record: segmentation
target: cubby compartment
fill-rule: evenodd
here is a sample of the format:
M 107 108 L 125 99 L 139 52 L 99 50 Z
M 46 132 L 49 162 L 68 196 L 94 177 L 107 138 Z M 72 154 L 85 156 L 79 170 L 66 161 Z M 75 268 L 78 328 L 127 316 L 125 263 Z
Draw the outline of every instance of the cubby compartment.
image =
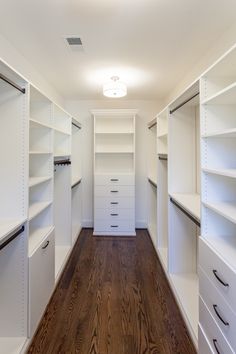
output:
M 132 153 L 96 153 L 95 164 L 95 173 L 99 174 L 100 173 L 111 173 L 134 173 L 134 154 Z
M 170 279 L 177 297 L 179 303 L 182 309 L 193 339 L 195 343 L 197 343 L 198 331 L 198 263 L 198 240 L 200 233 L 200 229 L 191 218 L 187 215 L 177 206 L 170 201 L 169 204 L 170 235 L 169 242 L 169 269 Z
M 52 109 L 52 105 L 51 101 L 31 85 L 30 88 L 30 119 L 39 123 L 40 123 L 45 126 L 51 127 L 53 124 Z
M 102 115 L 96 118 L 95 131 L 95 133 L 110 134 L 127 134 L 134 133 L 134 124 L 133 117 L 134 116 L 130 115 L 130 119 L 127 115 L 118 114 L 114 116 L 112 112 L 111 115 L 107 114 L 107 116 L 102 116 Z
M 29 151 L 34 152 L 34 151 L 46 153 L 44 152 L 52 152 L 52 129 L 35 123 L 32 121 L 30 121 L 30 125 L 29 144 Z
M 78 122 L 73 123 L 72 121 L 72 126 L 71 147 L 71 175 L 72 181 L 71 179 L 72 186 L 80 181 L 82 177 L 82 146 L 83 146 L 81 129 L 82 129 Z
M 71 155 L 71 139 L 70 135 L 64 134 L 60 132 L 55 130 L 54 133 L 54 157 L 58 158 L 62 157 L 66 157 Z
M 168 119 L 169 115 L 168 108 L 165 108 L 163 111 L 158 114 L 157 119 L 157 148 L 158 154 L 168 154 Z
M 54 104 L 53 109 L 54 124 L 54 128 L 55 130 L 64 134 L 72 135 L 71 134 L 71 117 L 62 109 L 58 106 Z
M 157 140 L 156 135 L 157 137 L 157 127 L 156 118 L 155 120 L 150 122 L 148 126 L 149 130 L 148 139 L 148 150 L 147 165 L 148 163 L 147 170 L 147 176 L 150 181 L 157 185 Z
M 133 153 L 134 151 L 133 134 L 96 134 L 95 137 L 95 152 L 102 153 Z

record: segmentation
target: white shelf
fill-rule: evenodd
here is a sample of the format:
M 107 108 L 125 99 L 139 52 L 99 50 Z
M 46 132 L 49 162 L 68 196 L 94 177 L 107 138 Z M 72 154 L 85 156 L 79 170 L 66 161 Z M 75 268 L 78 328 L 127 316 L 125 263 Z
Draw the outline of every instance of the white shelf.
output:
M 214 211 L 220 215 L 224 217 L 234 223 L 236 223 L 236 202 L 219 202 L 209 203 L 203 202 L 203 205 Z
M 163 266 L 164 266 L 164 269 L 167 270 L 168 264 L 168 249 L 166 248 L 158 248 L 158 251 L 160 258 L 161 261 Z
M 30 122 L 33 126 L 34 125 L 38 127 L 38 126 L 50 129 L 53 129 L 53 127 L 49 125 L 38 121 L 34 119 L 30 118 Z
M 31 256 L 35 250 L 46 236 L 52 231 L 54 227 L 52 226 L 49 226 L 45 227 L 41 227 L 32 229 L 29 236 L 29 245 L 28 252 L 29 256 Z
M 54 154 L 54 158 L 67 158 L 71 156 L 71 154 L 69 153 L 65 154 L 67 153 L 61 152 L 62 153 L 58 152 Z
M 26 342 L 27 338 L 25 337 L 0 337 L 0 354 L 20 354 Z
M 72 187 L 76 184 L 81 182 L 82 181 L 82 177 L 74 177 L 76 178 L 72 178 L 71 187 Z
M 202 102 L 203 106 L 205 104 L 235 104 L 236 100 L 236 82 L 235 82 L 218 92 Z
M 96 135 L 124 135 L 122 134 L 127 135 L 133 135 L 134 133 L 134 131 L 108 131 L 104 132 L 100 131 L 101 132 L 95 132 Z
M 209 134 L 202 135 L 202 138 L 219 138 L 223 137 L 234 138 L 236 137 L 236 129 L 226 129 L 224 130 L 213 132 Z
M 132 154 L 135 152 L 133 151 L 95 151 L 96 154 Z
M 55 128 L 53 128 L 56 133 L 62 134 L 70 136 L 71 134 L 71 133 L 61 129 L 57 128 L 53 127 Z
M 234 178 L 236 178 L 236 169 L 223 169 L 217 170 L 219 169 L 211 169 L 203 168 L 202 171 L 207 173 L 212 174 L 223 176 Z
M 166 132 L 164 133 L 158 134 L 157 137 L 160 138 L 167 138 L 168 133 Z
M 198 306 L 199 284 L 198 277 L 196 273 L 186 273 L 184 274 L 171 274 L 170 277 L 174 287 L 180 303 L 182 306 L 187 319 L 189 323 L 197 340 L 198 334 L 198 321 L 199 315 Z
M 70 251 L 71 247 L 69 246 L 56 246 L 55 249 L 55 275 L 56 279 L 58 277 L 65 262 L 67 258 L 67 256 Z
M 29 154 L 34 155 L 39 155 L 48 154 L 52 154 L 52 152 L 48 151 L 43 151 L 40 150 L 36 151 L 29 151 Z
M 192 215 L 199 220 L 200 220 L 201 212 L 201 208 L 200 195 L 198 194 L 185 194 L 175 193 L 170 195 L 176 202 Z
M 34 218 L 50 205 L 52 204 L 51 200 L 50 202 L 36 202 L 30 205 L 29 210 L 29 221 L 30 221 Z
M 18 228 L 27 220 L 25 219 L 21 218 L 23 219 L 16 219 L 10 220 L 12 219 L 6 219 L 0 220 L 0 241 L 2 241 L 6 238 Z
M 31 188 L 32 187 L 40 184 L 50 180 L 52 178 L 50 177 L 30 177 L 29 180 L 29 188 Z
M 150 183 L 156 187 L 157 187 L 157 179 L 152 176 L 149 176 L 147 177 L 149 182 Z

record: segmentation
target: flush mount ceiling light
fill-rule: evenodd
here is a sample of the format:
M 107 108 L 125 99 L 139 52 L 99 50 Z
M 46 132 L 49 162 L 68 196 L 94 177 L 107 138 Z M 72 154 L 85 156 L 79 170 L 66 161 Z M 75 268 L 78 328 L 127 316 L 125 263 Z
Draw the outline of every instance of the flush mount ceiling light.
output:
M 103 85 L 103 95 L 107 97 L 118 98 L 123 97 L 127 95 L 127 88 L 125 84 L 119 81 L 119 77 L 117 76 L 112 76 L 111 79 L 111 81 Z

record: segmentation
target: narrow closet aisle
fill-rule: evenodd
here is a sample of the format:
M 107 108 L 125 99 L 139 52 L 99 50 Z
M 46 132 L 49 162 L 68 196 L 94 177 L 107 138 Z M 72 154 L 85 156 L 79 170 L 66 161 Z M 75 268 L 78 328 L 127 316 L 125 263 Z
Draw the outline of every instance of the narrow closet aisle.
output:
M 163 276 L 163 271 L 146 230 L 139 230 L 135 239 L 104 237 L 99 239 L 92 236 L 92 229 L 86 229 L 81 233 L 74 250 L 30 347 L 28 353 L 52 354 L 57 353 L 73 353 L 99 354 L 108 353 L 117 354 L 156 353 L 195 354 L 196 352 L 187 331 L 167 281 Z

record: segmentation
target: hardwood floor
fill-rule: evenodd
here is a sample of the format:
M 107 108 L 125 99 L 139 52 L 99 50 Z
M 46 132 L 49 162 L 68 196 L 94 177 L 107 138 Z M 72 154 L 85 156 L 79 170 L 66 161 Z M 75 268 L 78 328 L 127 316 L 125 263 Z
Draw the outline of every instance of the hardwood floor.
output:
M 81 233 L 74 250 L 40 325 L 28 353 L 57 354 L 61 353 L 70 354 L 164 354 L 192 354 L 196 353 L 170 289 L 147 232 L 143 230 L 138 230 L 136 238 L 98 237 L 92 237 L 92 229 L 84 229 Z

